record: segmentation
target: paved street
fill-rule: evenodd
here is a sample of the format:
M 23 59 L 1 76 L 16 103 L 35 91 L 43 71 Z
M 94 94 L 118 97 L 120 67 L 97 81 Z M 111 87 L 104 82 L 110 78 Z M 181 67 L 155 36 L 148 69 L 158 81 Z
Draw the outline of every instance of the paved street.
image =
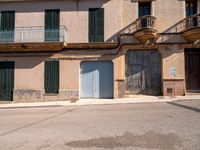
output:
M 108 149 L 119 150 L 123 149 L 132 150 L 140 150 L 151 149 L 155 150 L 159 149 L 164 150 L 171 150 L 175 149 L 182 150 L 200 150 L 200 100 L 191 100 L 189 101 L 183 101 L 159 103 L 128 104 L 110 105 L 77 106 L 55 107 L 22 108 L 10 109 L 0 109 L 0 150 L 61 150 L 82 149 L 86 150 L 101 149 Z

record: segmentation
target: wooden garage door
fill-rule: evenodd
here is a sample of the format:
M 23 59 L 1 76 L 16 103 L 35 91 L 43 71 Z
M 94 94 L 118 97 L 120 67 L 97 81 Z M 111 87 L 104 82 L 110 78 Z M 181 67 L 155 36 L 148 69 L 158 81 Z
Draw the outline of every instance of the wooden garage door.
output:
M 161 93 L 161 58 L 160 54 L 156 51 L 152 50 L 144 51 L 137 51 L 129 50 L 126 55 L 126 93 L 129 94 L 136 94 L 155 95 L 160 95 Z
M 94 62 L 82 62 L 81 65 L 81 77 L 80 75 L 81 81 L 81 98 L 113 98 L 113 65 L 111 61 L 98 61 Z
M 185 70 L 186 84 L 186 88 L 187 92 L 200 92 L 200 53 L 199 49 L 186 49 L 185 52 Z
M 8 101 L 12 100 L 14 85 L 14 62 L 0 62 L 0 101 Z

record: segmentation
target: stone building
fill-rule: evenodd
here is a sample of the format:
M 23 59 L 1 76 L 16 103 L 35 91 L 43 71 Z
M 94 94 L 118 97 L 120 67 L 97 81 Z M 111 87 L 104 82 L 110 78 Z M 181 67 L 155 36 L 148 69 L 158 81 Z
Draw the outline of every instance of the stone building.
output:
M 190 93 L 200 93 L 200 87 L 200 20 L 200 0 L 0 0 L 0 101 L 28 102 L 35 101 L 68 100 L 75 100 L 89 98 L 113 98 L 128 97 L 135 94 L 172 96 L 177 95 L 184 95 Z

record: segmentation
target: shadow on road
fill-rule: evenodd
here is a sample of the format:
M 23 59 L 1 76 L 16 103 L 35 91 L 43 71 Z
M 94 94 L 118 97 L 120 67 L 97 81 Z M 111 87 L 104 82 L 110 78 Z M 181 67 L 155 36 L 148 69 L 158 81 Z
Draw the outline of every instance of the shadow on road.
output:
M 173 102 L 167 102 L 165 103 L 169 104 L 183 108 L 187 109 L 200 113 L 200 109 L 198 108 L 193 107 L 181 104 L 180 104 Z
M 55 115 L 48 117 L 32 123 L 27 124 L 18 128 L 8 131 L 1 133 L 0 132 L 0 137 L 3 136 L 10 134 L 17 131 L 21 130 L 25 128 L 31 127 L 32 126 L 43 122 L 57 117 L 67 113 L 69 113 L 76 110 L 80 108 L 80 107 L 72 109 L 62 112 L 63 113 L 59 113 Z
M 65 146 L 69 147 L 80 148 L 101 148 L 110 149 L 117 148 L 122 147 L 120 148 L 131 147 L 139 147 L 151 149 L 170 149 L 170 150 L 174 149 L 182 144 L 182 141 L 180 137 L 173 133 L 164 134 L 152 132 L 146 132 L 146 133 L 142 135 L 138 135 L 128 132 L 127 132 L 120 136 L 108 137 L 102 137 L 94 139 L 87 140 L 73 141 L 65 143 Z

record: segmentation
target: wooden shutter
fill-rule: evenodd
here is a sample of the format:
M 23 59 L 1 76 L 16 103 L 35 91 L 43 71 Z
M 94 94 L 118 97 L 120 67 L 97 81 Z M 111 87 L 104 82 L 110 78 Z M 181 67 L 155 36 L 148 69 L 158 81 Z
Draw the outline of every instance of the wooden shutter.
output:
M 60 10 L 56 9 L 57 10 L 45 10 L 45 41 L 59 41 L 59 36 L 60 30 L 59 32 L 60 20 Z
M 58 93 L 59 91 L 59 61 L 45 61 L 45 93 Z
M 133 50 L 135 51 L 129 50 L 126 54 L 126 73 L 125 71 L 126 79 L 126 92 L 129 94 L 136 94 L 155 95 L 160 95 L 161 93 L 161 57 L 159 53 L 157 51 L 153 50 Z
M 0 102 L 1 100 L 5 101 L 9 101 L 12 100 L 13 95 L 14 83 L 14 62 L 0 62 Z
M 89 9 L 89 42 L 104 42 L 104 9 L 102 8 L 91 8 L 93 9 Z
M 0 41 L 5 42 L 12 42 L 14 41 L 14 37 L 15 21 L 15 12 L 13 11 L 3 11 L 1 12 L 0 23 L 0 29 L 1 33 L 0 37 Z

